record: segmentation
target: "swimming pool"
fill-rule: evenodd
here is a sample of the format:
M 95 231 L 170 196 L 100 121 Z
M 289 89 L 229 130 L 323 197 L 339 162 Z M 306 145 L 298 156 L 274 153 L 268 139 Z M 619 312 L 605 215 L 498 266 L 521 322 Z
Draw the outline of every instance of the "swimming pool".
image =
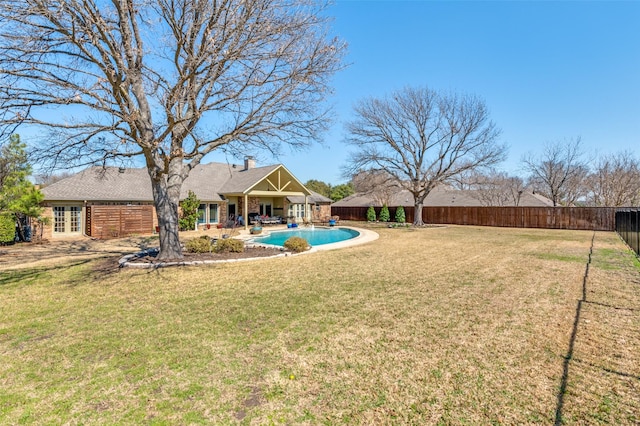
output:
M 252 238 L 255 243 L 282 246 L 287 239 L 293 236 L 304 238 L 311 246 L 315 246 L 335 243 L 351 239 L 361 235 L 358 231 L 346 228 L 307 228 L 303 229 L 278 231 L 272 231 L 269 235 Z

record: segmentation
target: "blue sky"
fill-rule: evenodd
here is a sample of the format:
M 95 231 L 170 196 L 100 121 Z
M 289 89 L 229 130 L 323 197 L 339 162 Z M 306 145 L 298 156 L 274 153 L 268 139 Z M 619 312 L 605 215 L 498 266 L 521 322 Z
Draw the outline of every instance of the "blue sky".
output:
M 640 155 L 640 1 L 447 1 L 356 1 L 338 0 L 329 11 L 335 18 L 333 32 L 349 44 L 346 60 L 350 65 L 335 77 L 335 95 L 331 101 L 335 105 L 336 121 L 325 137 L 324 145 L 316 145 L 307 151 L 289 152 L 275 160 L 283 163 L 302 181 L 317 179 L 333 184 L 344 183 L 340 168 L 344 163 L 350 148 L 344 144 L 344 122 L 351 118 L 354 102 L 366 97 L 380 97 L 405 86 L 428 86 L 434 89 L 471 93 L 482 97 L 491 111 L 491 118 L 502 130 L 501 141 L 510 146 L 508 160 L 499 167 L 510 174 L 521 174 L 521 157 L 528 152 L 540 152 L 543 143 L 579 137 L 589 153 L 596 155 L 628 150 Z M 273 158 L 258 157 L 259 165 L 274 163 Z M 213 155 L 211 161 L 225 161 L 224 157 Z

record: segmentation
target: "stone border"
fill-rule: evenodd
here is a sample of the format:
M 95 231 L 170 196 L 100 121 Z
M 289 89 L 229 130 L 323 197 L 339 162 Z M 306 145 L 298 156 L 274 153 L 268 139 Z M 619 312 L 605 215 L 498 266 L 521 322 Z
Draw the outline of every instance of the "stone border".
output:
M 320 251 L 333 250 L 367 243 L 378 239 L 380 235 L 375 232 L 367 229 L 346 226 L 342 227 L 360 232 L 357 237 L 340 242 L 316 246 L 312 246 L 311 249 L 301 253 L 289 253 L 287 252 L 271 256 L 243 258 L 239 259 L 209 260 L 184 261 L 174 262 L 143 263 L 129 262 L 131 259 L 148 255 L 152 253 L 157 253 L 159 249 L 157 248 L 148 249 L 141 252 L 131 254 L 121 257 L 118 262 L 120 268 L 127 267 L 141 269 L 153 269 L 174 266 L 185 266 L 236 262 L 253 261 L 263 259 L 269 259 L 314 253 Z M 242 239 L 246 241 L 255 236 L 253 235 L 246 236 L 241 235 Z M 261 244 L 250 242 L 259 247 Z M 261 246 L 277 247 L 265 244 Z
M 281 257 L 286 257 L 291 255 L 291 253 L 283 253 L 270 256 L 254 257 L 234 259 L 212 260 L 198 260 L 190 261 L 168 262 L 147 263 L 129 262 L 131 259 L 144 256 L 150 253 L 157 252 L 159 249 L 152 249 L 124 256 L 118 262 L 120 268 L 127 267 L 141 269 L 153 269 L 174 266 L 186 266 L 207 264 L 228 263 L 235 262 L 252 261 L 262 259 L 269 259 Z

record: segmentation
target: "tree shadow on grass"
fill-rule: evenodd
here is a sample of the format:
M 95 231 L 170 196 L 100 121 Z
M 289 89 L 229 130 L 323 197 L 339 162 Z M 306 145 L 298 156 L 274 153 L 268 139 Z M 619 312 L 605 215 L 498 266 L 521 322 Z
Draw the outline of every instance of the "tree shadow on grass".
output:
M 69 268 L 86 264 L 92 260 L 90 259 L 83 259 L 77 261 L 59 265 L 42 267 L 19 269 L 15 269 L 3 271 L 0 275 L 0 287 L 21 284 L 28 284 L 36 282 L 49 276 L 54 275 L 59 271 L 65 271 Z
M 607 309 L 624 310 L 635 312 L 635 308 L 615 306 L 587 300 L 587 287 L 590 268 L 592 261 L 596 232 L 592 237 L 591 244 L 582 284 L 582 298 L 577 302 L 571 336 L 567 353 L 564 357 L 563 368 L 563 372 L 561 380 L 560 389 L 558 393 L 554 424 L 557 426 L 564 424 L 563 413 L 565 402 L 565 398 L 569 381 L 569 369 L 573 359 L 575 346 L 581 321 L 581 316 L 583 305 L 596 305 Z M 640 376 L 603 367 L 587 363 L 593 367 L 599 368 L 606 372 L 623 377 L 627 377 L 640 380 Z

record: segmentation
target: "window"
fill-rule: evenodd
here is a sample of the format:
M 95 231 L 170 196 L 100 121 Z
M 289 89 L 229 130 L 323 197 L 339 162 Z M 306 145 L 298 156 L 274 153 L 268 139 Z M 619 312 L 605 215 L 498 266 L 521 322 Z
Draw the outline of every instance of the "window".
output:
M 69 232 L 80 232 L 81 228 L 81 207 L 75 206 L 71 206 L 69 209 L 69 221 L 70 227 Z
M 269 203 L 260 203 L 260 215 L 263 216 L 272 216 L 272 205 Z
M 197 211 L 197 223 L 200 224 L 204 224 L 206 221 L 206 205 L 204 204 L 200 204 Z
M 209 223 L 215 223 L 219 222 L 218 213 L 218 204 L 210 204 L 209 207 Z
M 59 233 L 65 232 L 65 207 L 61 206 L 54 206 L 54 232 Z
M 292 216 L 298 218 L 304 218 L 305 216 L 305 205 L 303 204 L 291 204 L 289 207 L 289 211 L 288 216 Z

